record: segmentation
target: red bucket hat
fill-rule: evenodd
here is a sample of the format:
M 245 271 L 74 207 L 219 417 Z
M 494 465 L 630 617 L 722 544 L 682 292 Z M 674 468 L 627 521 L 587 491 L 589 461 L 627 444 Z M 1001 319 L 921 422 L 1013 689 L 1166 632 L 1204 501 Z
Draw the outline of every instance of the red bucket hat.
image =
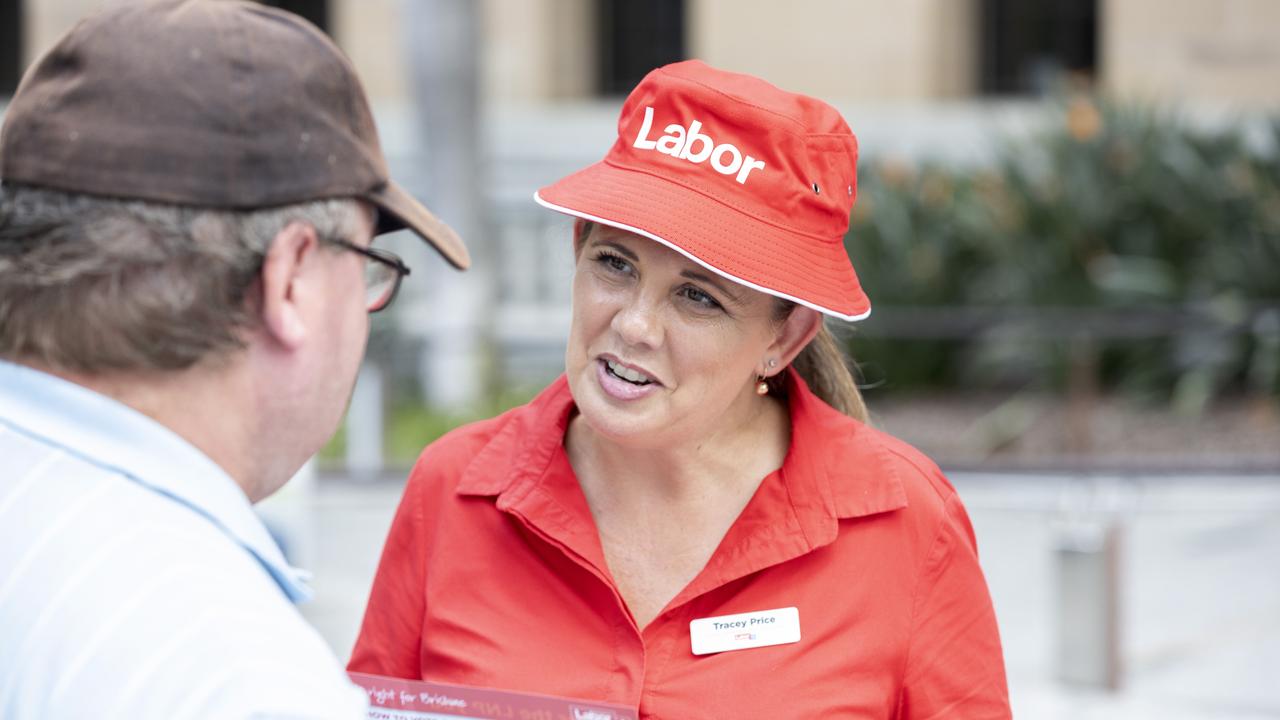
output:
M 536 192 L 535 200 L 550 209 L 633 232 L 664 244 L 729 280 L 848 321 L 869 316 L 871 305 L 861 287 L 843 244 L 856 194 L 857 139 L 838 112 L 820 100 L 782 90 L 755 77 L 718 70 L 697 60 L 668 65 L 650 72 L 626 99 L 618 122 L 618 139 L 603 160 Z

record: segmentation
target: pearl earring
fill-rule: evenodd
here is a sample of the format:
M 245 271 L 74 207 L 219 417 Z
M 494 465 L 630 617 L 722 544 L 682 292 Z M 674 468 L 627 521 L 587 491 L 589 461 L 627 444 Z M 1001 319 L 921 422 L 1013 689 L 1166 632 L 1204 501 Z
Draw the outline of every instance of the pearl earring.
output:
M 756 387 L 756 393 L 761 396 L 765 395 L 770 391 L 766 380 L 766 376 L 758 376 L 758 381 Z M 777 366 L 777 359 L 768 359 L 766 365 L 771 370 Z

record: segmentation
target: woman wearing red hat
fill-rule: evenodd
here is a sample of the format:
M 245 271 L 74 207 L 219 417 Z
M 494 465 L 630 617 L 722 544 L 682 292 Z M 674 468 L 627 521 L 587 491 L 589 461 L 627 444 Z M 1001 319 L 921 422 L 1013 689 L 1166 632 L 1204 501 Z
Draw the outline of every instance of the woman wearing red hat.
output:
M 564 375 L 527 405 L 454 432 L 426 449 L 411 476 L 390 533 L 349 670 L 594 699 L 636 706 L 644 718 L 1005 718 L 1010 714 L 996 623 L 968 518 L 952 486 L 922 453 L 865 425 L 866 412 L 837 344 L 823 327 L 822 315 L 857 321 L 871 310 L 842 244 L 855 194 L 856 140 L 839 114 L 821 101 L 784 91 L 755 78 L 686 61 L 651 72 L 625 101 L 617 141 L 604 160 L 538 192 L 538 203 L 576 217 L 573 315 Z

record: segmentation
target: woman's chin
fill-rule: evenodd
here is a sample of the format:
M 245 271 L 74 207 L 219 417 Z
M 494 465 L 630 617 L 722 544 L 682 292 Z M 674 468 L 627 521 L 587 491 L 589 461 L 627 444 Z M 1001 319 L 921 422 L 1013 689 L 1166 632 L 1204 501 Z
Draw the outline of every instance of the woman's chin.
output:
M 599 388 L 589 388 L 582 394 L 574 393 L 579 421 L 585 423 L 595 435 L 623 446 L 640 448 L 661 445 L 666 428 L 647 408 L 640 407 L 638 402 L 619 403 Z

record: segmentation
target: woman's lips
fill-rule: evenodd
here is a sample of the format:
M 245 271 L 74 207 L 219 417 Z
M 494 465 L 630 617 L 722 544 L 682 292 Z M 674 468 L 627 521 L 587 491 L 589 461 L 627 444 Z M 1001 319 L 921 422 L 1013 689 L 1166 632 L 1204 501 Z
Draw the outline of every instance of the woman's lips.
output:
M 623 401 L 629 401 L 639 399 L 656 391 L 662 385 L 655 381 L 648 382 L 644 384 L 636 384 L 614 374 L 609 368 L 609 360 L 601 358 L 596 360 L 597 376 L 598 382 L 604 392 L 612 398 Z

